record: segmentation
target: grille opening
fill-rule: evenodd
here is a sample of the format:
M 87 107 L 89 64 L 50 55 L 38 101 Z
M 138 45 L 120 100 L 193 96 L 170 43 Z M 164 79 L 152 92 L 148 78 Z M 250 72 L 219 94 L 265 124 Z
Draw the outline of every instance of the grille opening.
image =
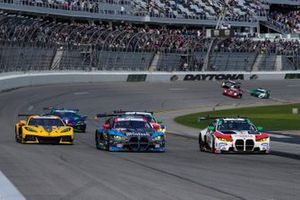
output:
M 61 138 L 59 137 L 38 137 L 38 139 L 40 143 L 51 144 L 58 144 L 60 142 Z
M 256 152 L 260 151 L 260 148 L 259 147 L 255 147 L 254 150 L 254 151 L 258 151 Z
M 26 135 L 25 140 L 26 141 L 36 141 L 36 137 L 31 135 Z
M 236 140 L 235 145 L 237 150 L 239 151 L 243 151 L 244 149 L 244 141 L 242 140 Z
M 246 151 L 252 151 L 254 147 L 254 141 L 252 140 L 246 140 Z
M 62 142 L 72 142 L 72 137 L 70 136 L 64 136 L 61 138 Z
M 147 150 L 148 146 L 148 138 L 146 137 L 141 137 L 140 140 L 140 150 L 142 151 Z
M 134 150 L 138 150 L 139 146 L 138 142 L 139 144 L 139 142 L 137 137 L 132 137 L 131 139 L 130 137 L 129 144 L 130 149 Z

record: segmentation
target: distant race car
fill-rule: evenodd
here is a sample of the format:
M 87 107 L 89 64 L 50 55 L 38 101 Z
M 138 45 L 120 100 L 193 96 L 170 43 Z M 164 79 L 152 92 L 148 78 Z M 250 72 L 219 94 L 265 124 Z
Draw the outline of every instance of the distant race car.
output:
M 27 117 L 27 120 L 20 120 L 15 126 L 15 137 L 17 142 L 22 143 L 41 143 L 62 144 L 73 144 L 74 136 L 73 128 L 68 126 L 57 116 L 52 116 L 30 115 L 24 115 L 20 114 L 19 117 Z
M 263 132 L 261 127 L 256 127 L 249 119 L 245 118 L 233 117 L 235 118 L 227 117 L 214 118 L 210 123 L 208 127 L 202 130 L 199 134 L 199 147 L 201 151 L 209 151 L 214 153 L 231 152 L 250 152 L 265 153 L 269 153 L 270 149 L 270 138 L 268 134 Z
M 253 96 L 258 97 L 256 98 L 266 99 L 270 98 L 270 90 L 268 90 L 261 88 L 255 88 L 257 89 L 253 89 L 250 91 L 250 95 Z
M 166 132 L 166 126 L 162 124 L 162 120 L 158 119 L 155 118 L 153 112 L 145 111 L 129 111 L 117 110 L 113 112 L 116 114 L 123 114 L 129 116 L 139 116 L 143 117 L 150 123 L 152 127 L 158 131 Z
M 228 89 L 232 87 L 236 88 L 240 88 L 241 84 L 242 83 L 230 80 L 224 80 L 226 81 L 222 81 L 221 87 L 224 88 Z
M 95 137 L 96 146 L 98 149 L 110 151 L 144 151 L 165 152 L 165 135 L 163 132 L 155 130 L 147 120 L 141 117 L 131 116 L 121 116 L 117 114 L 98 114 L 97 118 L 109 117 L 102 126 L 96 130 Z
M 50 107 L 48 108 L 44 108 L 44 110 L 49 110 L 49 113 L 46 114 L 51 115 L 59 116 L 68 126 L 74 127 L 73 128 L 76 133 L 77 132 L 85 132 L 86 130 L 86 122 L 87 116 L 81 116 L 78 109 L 74 109 L 58 108 Z
M 239 88 L 232 87 L 228 89 L 224 89 L 223 94 L 223 95 L 228 96 L 234 98 L 242 98 L 243 94 L 243 91 Z

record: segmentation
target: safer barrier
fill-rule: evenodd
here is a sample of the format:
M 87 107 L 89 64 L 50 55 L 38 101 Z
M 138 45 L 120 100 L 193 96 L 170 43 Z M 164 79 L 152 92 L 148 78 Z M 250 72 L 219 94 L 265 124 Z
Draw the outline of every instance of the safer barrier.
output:
M 170 72 L 172 73 L 164 72 L 100 72 L 66 71 L 49 71 L 47 72 L 3 73 L 0 76 L 0 91 L 22 87 L 39 85 L 56 84 L 71 83 L 104 82 L 161 82 L 184 81 L 212 81 L 235 80 L 281 80 L 293 78 L 300 78 L 300 72 L 291 71 L 271 72 L 237 72 L 233 73 L 223 72 Z

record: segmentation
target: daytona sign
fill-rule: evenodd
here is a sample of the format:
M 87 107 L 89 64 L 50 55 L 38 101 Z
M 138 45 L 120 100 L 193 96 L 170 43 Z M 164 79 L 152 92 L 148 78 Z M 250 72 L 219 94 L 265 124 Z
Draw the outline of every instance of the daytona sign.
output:
M 186 74 L 183 80 L 186 81 L 193 81 L 210 80 L 215 80 L 219 81 L 226 80 L 244 80 L 244 74 Z

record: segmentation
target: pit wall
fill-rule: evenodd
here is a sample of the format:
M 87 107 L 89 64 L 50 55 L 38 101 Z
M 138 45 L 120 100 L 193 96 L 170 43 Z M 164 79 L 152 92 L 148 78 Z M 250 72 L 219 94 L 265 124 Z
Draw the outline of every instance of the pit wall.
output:
M 249 72 L 182 72 L 171 72 L 173 73 L 164 72 L 102 72 L 64 71 L 51 71 L 47 72 L 43 71 L 44 72 L 27 72 L 23 73 L 19 72 L 15 73 L 4 73 L 0 74 L 0 91 L 29 86 L 53 84 L 68 83 L 73 83 L 116 82 L 162 82 L 185 81 L 215 81 L 232 80 L 236 81 L 249 80 L 273 80 L 296 79 L 300 79 L 300 71 L 263 72 L 257 72 L 253 73 Z

